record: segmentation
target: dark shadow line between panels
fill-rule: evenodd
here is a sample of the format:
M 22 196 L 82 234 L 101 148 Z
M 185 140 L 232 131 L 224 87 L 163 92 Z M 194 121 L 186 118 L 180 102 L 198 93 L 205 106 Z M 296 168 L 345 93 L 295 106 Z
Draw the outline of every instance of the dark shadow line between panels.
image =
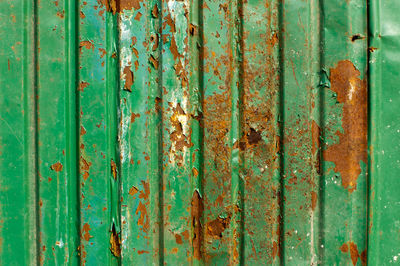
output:
M 80 227 L 80 211 L 79 196 L 80 192 L 79 181 L 79 111 L 79 95 L 77 90 L 79 77 L 78 73 L 79 65 L 78 33 L 78 29 L 79 21 L 77 16 L 78 12 L 78 6 L 75 1 L 70 1 L 65 3 L 65 7 L 67 19 L 65 20 L 66 36 L 66 44 L 65 51 L 67 63 L 66 72 L 67 88 L 66 111 L 67 115 L 66 120 L 66 124 L 68 128 L 66 134 L 67 151 L 68 195 L 69 199 L 68 206 L 68 230 L 69 234 L 68 238 L 69 246 L 69 253 L 72 261 L 76 259 L 80 264 L 80 256 L 77 256 L 77 249 L 80 244 L 80 239 L 79 235 Z M 71 216 L 76 218 L 71 222 Z
M 40 241 L 41 243 L 40 232 L 41 228 L 40 223 L 40 203 L 40 191 L 39 162 L 39 141 L 38 136 L 39 132 L 38 123 L 39 116 L 38 115 L 38 68 L 38 48 L 39 50 L 38 41 L 38 5 L 37 0 L 30 1 L 26 1 L 25 11 L 26 13 L 26 20 L 28 21 L 32 21 L 33 25 L 26 23 L 26 27 L 28 27 L 26 34 L 29 35 L 32 29 L 32 36 L 26 36 L 26 40 L 30 40 L 31 37 L 33 38 L 32 42 L 33 48 L 33 59 L 32 57 L 33 62 L 32 66 L 28 66 L 27 70 L 31 70 L 30 67 L 33 67 L 32 71 L 33 99 L 33 121 L 34 133 L 33 140 L 34 144 L 33 151 L 30 153 L 33 154 L 34 161 L 32 164 L 33 168 L 35 192 L 35 196 L 35 225 L 36 237 L 35 241 L 36 247 L 36 261 L 39 266 L 41 260 L 41 256 Z M 26 51 L 26 58 L 29 58 L 28 51 Z M 29 13 L 31 7 L 32 9 L 33 14 Z M 30 15 L 33 16 L 31 20 Z M 30 95 L 29 92 L 26 96 Z M 32 5 L 30 7 L 29 3 Z
M 160 124 L 157 128 L 158 142 L 158 172 L 159 176 L 158 193 L 158 206 L 159 210 L 158 217 L 159 250 L 159 265 L 164 265 L 164 191 L 163 189 L 164 185 L 163 154 L 163 143 L 164 135 L 163 137 L 164 120 L 162 111 L 161 107 L 158 113 L 157 113 Z M 159 0 L 156 2 L 157 6 L 159 15 L 158 17 L 157 30 L 158 31 L 157 35 L 159 40 L 158 43 L 158 74 L 158 80 L 159 80 L 157 84 L 158 88 L 158 94 L 160 98 L 161 106 L 163 101 L 163 58 L 162 56 L 163 46 L 162 35 L 163 34 L 162 27 L 163 9 L 162 4 L 163 0 Z
M 239 83 L 239 104 L 239 135 L 241 138 L 244 133 L 243 130 L 245 128 L 243 115 L 244 113 L 244 51 L 244 1 L 243 0 L 238 0 L 238 11 L 239 23 L 238 28 L 239 50 L 239 65 L 238 63 L 239 71 L 239 75 L 238 79 Z M 239 229 L 240 233 L 240 251 L 239 249 L 240 257 L 239 265 L 245 265 L 245 241 L 244 243 L 245 236 L 244 232 L 245 226 L 245 187 L 244 179 L 246 174 L 245 161 L 244 157 L 245 153 L 239 149 L 240 156 L 239 175 L 239 193 L 241 209 L 240 221 L 240 225 Z
M 81 96 L 79 90 L 75 90 L 75 108 L 76 130 L 76 173 L 77 181 L 76 185 L 77 195 L 77 207 L 76 205 L 77 213 L 77 220 L 76 225 L 78 228 L 78 234 L 80 233 L 80 229 L 82 224 L 81 203 L 81 195 L 82 191 L 80 181 L 80 158 L 81 154 L 80 147 L 81 138 L 80 137 L 81 124 L 80 107 L 81 109 L 80 100 Z M 74 11 L 75 13 L 75 48 L 74 46 L 76 60 L 75 61 L 75 70 L 76 86 L 78 86 L 80 79 L 80 58 L 79 45 L 80 17 L 76 14 L 79 14 L 80 10 L 79 1 L 70 1 L 75 3 Z M 83 246 L 82 239 L 78 236 L 78 242 L 80 248 L 82 244 Z M 82 257 L 78 254 L 78 261 L 80 265 L 82 262 Z

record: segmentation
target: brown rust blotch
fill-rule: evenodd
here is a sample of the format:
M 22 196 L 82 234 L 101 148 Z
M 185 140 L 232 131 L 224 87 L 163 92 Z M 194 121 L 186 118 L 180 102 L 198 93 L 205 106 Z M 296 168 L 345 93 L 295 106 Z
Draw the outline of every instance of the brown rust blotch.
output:
M 58 163 L 53 163 L 55 164 L 51 165 L 51 170 L 58 172 L 62 171 L 63 166 L 60 162 L 56 162 Z
M 139 192 L 139 190 L 134 186 L 132 186 L 129 191 L 129 195 L 133 196 Z
M 82 228 L 81 237 L 83 239 L 86 241 L 88 241 L 94 236 L 91 236 L 89 232 L 91 229 L 89 224 L 87 223 L 85 223 Z
M 192 197 L 191 206 L 192 229 L 193 231 L 192 245 L 193 249 L 193 257 L 198 260 L 201 260 L 202 256 L 202 251 L 201 253 L 202 248 L 201 246 L 203 237 L 202 236 L 202 230 L 201 219 L 203 211 L 203 200 L 197 190 L 195 190 Z
M 131 113 L 131 117 L 130 122 L 133 123 L 135 122 L 135 119 L 140 117 L 140 114 L 136 114 L 132 112 Z
M 101 0 L 101 3 L 105 6 L 106 6 L 107 11 L 111 12 L 114 14 L 123 12 L 125 10 L 133 10 L 131 9 L 137 10 L 141 8 L 140 3 L 144 1 L 142 0 Z
M 126 91 L 132 92 L 132 90 L 131 88 L 133 84 L 134 80 L 134 75 L 132 71 L 131 70 L 131 66 L 130 64 L 124 67 L 123 73 L 125 78 L 124 90 L 128 90 Z
M 366 265 L 366 258 L 367 254 L 365 249 L 361 254 L 359 253 L 357 245 L 354 242 L 350 241 L 349 241 L 345 243 L 340 247 L 340 250 L 344 253 L 350 252 L 350 255 L 352 262 L 353 265 L 356 265 L 359 258 L 361 259 L 362 265 Z
M 81 41 L 79 47 L 80 53 L 82 50 L 82 48 L 85 48 L 89 50 L 92 49 L 94 52 L 94 44 L 90 41 Z
M 111 161 L 111 173 L 115 181 L 117 178 L 117 168 L 116 164 L 112 158 Z
M 317 205 L 317 199 L 318 201 L 317 193 L 313 191 L 311 191 L 311 206 L 313 211 L 315 211 L 315 209 Z
M 231 214 L 229 214 L 228 217 L 224 218 L 218 217 L 214 220 L 207 223 L 206 226 L 206 231 L 207 235 L 211 236 L 215 238 L 222 238 L 222 234 L 229 225 L 231 217 Z
M 82 91 L 83 92 L 85 88 L 89 86 L 90 84 L 87 82 L 81 81 L 78 88 L 78 91 Z
M 343 104 L 343 112 L 342 121 L 343 133 L 338 131 L 336 134 L 339 138 L 339 143 L 329 146 L 324 152 L 324 157 L 326 161 L 330 161 L 335 163 L 335 171 L 341 174 L 343 187 L 352 192 L 356 189 L 357 179 L 361 172 L 360 161 L 367 163 L 367 88 L 365 80 L 359 80 L 360 73 L 350 61 L 345 60 L 339 62 L 336 68 L 331 69 L 330 79 L 331 83 L 331 88 L 337 95 L 338 102 Z
M 115 226 L 113 223 L 110 239 L 110 250 L 112 254 L 116 257 L 120 257 L 121 253 L 121 240 L 119 235 L 120 234 L 116 232 Z

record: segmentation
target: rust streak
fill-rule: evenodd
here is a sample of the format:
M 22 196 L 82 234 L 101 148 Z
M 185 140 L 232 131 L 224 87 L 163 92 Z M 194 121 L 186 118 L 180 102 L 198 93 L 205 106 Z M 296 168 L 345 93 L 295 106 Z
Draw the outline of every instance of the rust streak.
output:
M 324 157 L 327 161 L 335 162 L 335 172 L 340 172 L 342 179 L 342 186 L 352 192 L 356 189 L 357 179 L 361 172 L 360 161 L 367 163 L 367 92 L 366 81 L 359 78 L 360 73 L 355 67 L 352 62 L 345 60 L 338 63 L 337 67 L 331 70 L 330 80 L 331 82 L 331 88 L 337 95 L 338 102 L 343 104 L 343 112 L 342 121 L 343 133 L 338 131 L 336 134 L 339 138 L 339 143 L 329 146 L 324 153 Z

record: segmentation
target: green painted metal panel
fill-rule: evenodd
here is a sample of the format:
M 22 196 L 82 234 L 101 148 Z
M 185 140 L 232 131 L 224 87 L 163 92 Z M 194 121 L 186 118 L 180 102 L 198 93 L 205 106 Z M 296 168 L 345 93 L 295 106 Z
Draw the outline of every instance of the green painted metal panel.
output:
M 400 261 L 398 176 L 400 167 L 400 122 L 397 110 L 400 103 L 400 91 L 397 86 L 399 62 L 396 52 L 399 41 L 397 11 L 400 7 L 395 1 L 329 0 L 234 0 L 92 0 L 68 1 L 0 0 L 0 60 L 1 64 L 0 121 L 0 265 L 7 265 L 296 265 L 379 265 L 396 264 Z

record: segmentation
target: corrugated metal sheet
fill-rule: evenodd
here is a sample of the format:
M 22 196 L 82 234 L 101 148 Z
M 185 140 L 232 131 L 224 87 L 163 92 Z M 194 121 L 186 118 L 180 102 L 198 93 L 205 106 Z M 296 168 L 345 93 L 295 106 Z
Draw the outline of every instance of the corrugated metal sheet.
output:
M 400 262 L 400 193 L 400 117 L 397 110 L 400 105 L 399 74 L 399 4 L 393 1 L 331 0 L 236 0 L 104 0 L 68 1 L 0 0 L 0 66 L 1 70 L 0 113 L 0 265 L 60 264 L 77 265 L 148 265 L 152 264 L 273 265 L 383 265 Z

